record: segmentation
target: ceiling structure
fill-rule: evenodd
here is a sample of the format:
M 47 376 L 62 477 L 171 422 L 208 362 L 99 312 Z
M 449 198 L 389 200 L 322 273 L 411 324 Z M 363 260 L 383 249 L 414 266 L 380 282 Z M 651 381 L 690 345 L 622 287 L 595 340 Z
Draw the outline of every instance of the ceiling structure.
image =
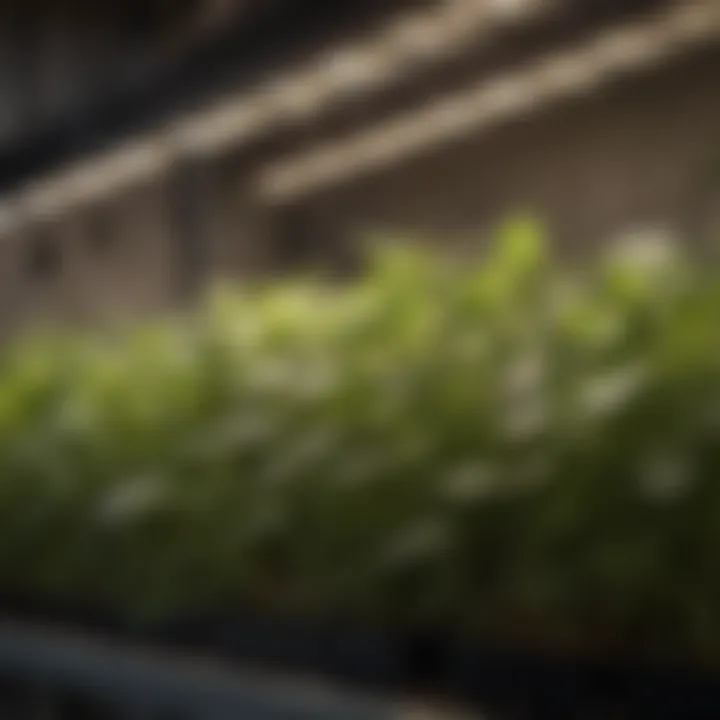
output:
M 222 156 L 284 133 L 291 137 L 286 150 L 258 169 L 252 187 L 259 202 L 281 204 L 397 162 L 468 132 L 478 132 L 581 92 L 593 91 L 626 74 L 646 71 L 693 49 L 720 41 L 720 7 L 715 0 L 616 3 L 587 0 L 582 5 L 564 0 L 446 0 L 429 3 L 407 3 L 375 25 L 307 50 L 302 58 L 265 73 L 261 79 L 180 114 L 160 129 L 134 135 L 101 152 L 36 179 L 18 191 L 6 195 L 0 224 L 18 222 L 27 215 L 52 213 L 107 197 L 136 182 L 159 177 L 182 158 Z M 448 68 L 485 48 L 496 48 L 530 28 L 548 28 L 568 17 L 577 17 L 579 8 L 590 12 L 591 24 L 570 39 L 508 64 L 488 62 L 486 71 L 475 70 L 459 88 L 420 96 L 401 109 L 391 104 L 384 117 L 381 109 L 408 82 Z M 379 109 L 370 114 L 347 112 L 344 121 L 310 143 L 302 130 L 317 127 L 344 108 L 373 107 L 375 102 Z M 608 13 L 608 22 L 596 23 L 591 11 Z

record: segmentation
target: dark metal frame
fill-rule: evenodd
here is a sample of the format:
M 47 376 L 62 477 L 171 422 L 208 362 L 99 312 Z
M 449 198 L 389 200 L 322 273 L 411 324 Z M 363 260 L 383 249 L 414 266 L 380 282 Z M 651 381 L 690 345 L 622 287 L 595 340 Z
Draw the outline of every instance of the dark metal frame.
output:
M 223 93 L 261 81 L 270 68 L 289 64 L 311 48 L 346 30 L 370 21 L 387 8 L 385 0 L 282 0 L 260 5 L 246 17 L 242 14 L 235 24 L 196 47 L 172 67 L 143 83 L 99 96 L 93 104 L 75 113 L 49 121 L 36 132 L 18 139 L 11 148 L 0 148 L 0 192 L 8 190 L 27 180 L 81 157 L 91 155 L 121 137 L 153 127 L 160 127 L 178 112 L 189 107 L 196 107 Z M 422 0 L 394 0 L 399 3 L 418 2 Z
M 7 622 L 0 624 L 0 715 L 8 720 L 80 720 L 93 718 L 100 720 L 155 718 L 162 720 L 398 720 L 413 717 L 401 703 L 374 699 L 353 692 L 288 679 L 186 657 L 182 658 L 88 636 L 35 626 Z

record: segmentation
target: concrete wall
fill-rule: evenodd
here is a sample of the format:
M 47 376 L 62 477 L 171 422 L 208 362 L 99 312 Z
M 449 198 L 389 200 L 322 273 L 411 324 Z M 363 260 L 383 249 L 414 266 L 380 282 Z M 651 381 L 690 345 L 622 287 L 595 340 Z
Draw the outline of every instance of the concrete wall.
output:
M 358 242 L 368 231 L 391 228 L 446 243 L 455 241 L 482 248 L 489 229 L 505 216 L 519 209 L 534 211 L 548 223 L 556 243 L 566 253 L 579 254 L 598 247 L 611 236 L 638 225 L 666 225 L 679 230 L 693 229 L 690 241 L 699 241 L 698 223 L 704 217 L 720 215 L 720 53 L 713 50 L 640 80 L 628 81 L 601 92 L 519 120 L 492 133 L 459 142 L 386 171 L 351 182 L 304 202 L 294 211 L 308 226 L 321 224 L 337 246 Z
M 13 232 L 4 234 L 0 243 L 0 336 L 44 324 L 103 324 L 139 318 L 169 309 L 176 303 L 177 249 L 173 237 L 170 197 L 163 181 L 155 181 L 133 187 L 105 202 L 76 208 L 73 212 L 46 215 L 21 224 Z

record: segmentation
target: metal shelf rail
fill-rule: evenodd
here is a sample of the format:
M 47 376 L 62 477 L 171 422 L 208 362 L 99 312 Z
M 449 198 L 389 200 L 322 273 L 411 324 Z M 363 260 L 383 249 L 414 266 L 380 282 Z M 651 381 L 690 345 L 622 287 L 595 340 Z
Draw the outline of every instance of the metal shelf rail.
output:
M 209 660 L 132 646 L 100 637 L 47 627 L 6 621 L 0 623 L 0 717 L 9 720 L 412 720 L 449 720 L 446 713 L 437 714 L 424 707 L 414 707 L 400 701 L 384 700 L 341 688 L 273 675 Z

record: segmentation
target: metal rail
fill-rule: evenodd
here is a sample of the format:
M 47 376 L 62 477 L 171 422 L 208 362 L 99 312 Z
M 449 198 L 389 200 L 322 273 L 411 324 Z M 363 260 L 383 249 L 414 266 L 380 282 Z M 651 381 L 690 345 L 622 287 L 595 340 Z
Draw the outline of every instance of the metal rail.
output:
M 438 714 L 397 701 L 377 699 L 339 688 L 281 677 L 198 658 L 166 653 L 57 629 L 0 621 L 0 716 L 9 720 L 79 720 L 83 718 L 135 720 L 154 718 L 165 720 L 415 720 L 449 719 L 446 713 Z

